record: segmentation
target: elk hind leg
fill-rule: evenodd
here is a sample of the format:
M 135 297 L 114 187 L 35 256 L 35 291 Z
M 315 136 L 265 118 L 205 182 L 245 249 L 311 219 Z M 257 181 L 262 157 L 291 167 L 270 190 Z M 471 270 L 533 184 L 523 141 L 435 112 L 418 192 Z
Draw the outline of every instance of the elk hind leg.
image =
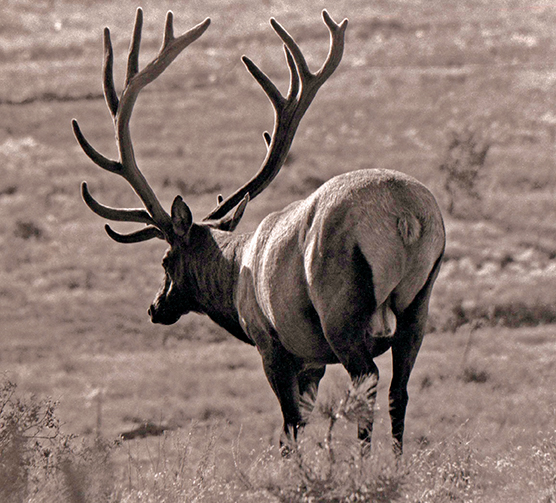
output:
M 392 379 L 389 394 L 389 400 L 393 442 L 393 450 L 396 455 L 401 455 L 403 450 L 403 438 L 405 422 L 405 417 L 408 400 L 407 385 L 425 333 L 429 301 L 433 285 L 440 267 L 440 258 L 432 270 L 426 283 L 409 306 L 402 313 L 397 316 L 398 325 L 392 346 Z
M 347 369 L 353 384 L 353 389 L 358 405 L 366 405 L 359 408 L 360 416 L 358 422 L 358 437 L 362 444 L 363 451 L 369 451 L 371 441 L 374 405 L 376 398 L 379 375 L 378 368 L 372 358 L 367 339 L 367 332 L 372 324 L 373 318 L 383 326 L 383 313 L 376 315 L 377 303 L 374 295 L 372 271 L 360 249 L 355 246 L 351 257 L 352 263 L 350 267 L 342 267 L 335 263 L 323 268 L 322 281 L 315 282 L 317 291 L 312 292 L 316 309 L 319 314 L 323 331 L 327 341 L 340 362 Z
M 351 389 L 352 398 L 356 403 L 358 419 L 358 438 L 361 443 L 362 454 L 366 454 L 370 452 L 372 434 L 374 419 L 374 409 L 376 401 L 379 373 L 378 368 L 375 363 L 371 361 L 372 364 L 364 375 L 352 375 L 352 391 Z
M 356 305 L 362 300 L 352 299 L 347 305 L 338 304 L 338 309 L 332 309 L 325 318 L 323 323 L 326 338 L 338 359 L 346 369 L 352 381 L 351 398 L 356 405 L 358 424 L 358 437 L 362 444 L 362 452 L 368 452 L 370 448 L 373 423 L 374 407 L 376 400 L 379 371 L 368 348 L 366 340 L 366 331 L 372 315 Z
M 299 426 L 302 427 L 306 424 L 309 416 L 314 408 L 317 398 L 319 384 L 325 372 L 325 365 L 305 365 L 299 373 L 297 377 L 299 394 L 299 403 L 302 419 Z
M 328 342 L 338 359 L 350 376 L 352 383 L 350 398 L 356 406 L 358 421 L 358 437 L 362 444 L 363 453 L 369 451 L 371 441 L 374 407 L 376 399 L 379 376 L 378 368 L 374 362 L 366 341 L 366 332 L 372 315 L 356 305 L 362 301 L 357 299 L 352 299 L 344 305 L 339 303 L 329 311 L 323 320 L 324 333 Z
M 395 455 L 401 455 L 403 450 L 403 439 L 406 411 L 408 400 L 407 386 L 424 334 L 424 324 L 419 323 L 413 310 L 409 313 L 406 312 L 398 318 L 398 330 L 396 339 L 392 347 L 392 379 L 389 394 L 389 410 L 391 419 L 393 446 Z

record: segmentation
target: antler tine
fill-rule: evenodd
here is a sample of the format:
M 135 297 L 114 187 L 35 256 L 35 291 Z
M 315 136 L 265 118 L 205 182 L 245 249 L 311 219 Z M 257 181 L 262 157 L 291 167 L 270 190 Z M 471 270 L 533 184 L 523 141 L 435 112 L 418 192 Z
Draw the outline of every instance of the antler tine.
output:
M 125 85 L 119 100 L 114 86 L 113 73 L 113 51 L 109 31 L 106 27 L 104 34 L 103 88 L 106 101 L 113 118 L 119 154 L 119 161 L 108 159 L 93 148 L 83 135 L 76 121 L 72 122 L 75 135 L 80 145 L 91 160 L 105 170 L 118 174 L 128 181 L 143 203 L 147 211 L 139 209 L 117 209 L 102 205 L 93 198 L 85 185 L 82 189 L 83 198 L 89 207 L 96 213 L 105 218 L 113 220 L 138 222 L 156 226 L 132 234 L 127 237 L 110 230 L 109 235 L 121 242 L 135 242 L 156 237 L 163 237 L 170 242 L 174 238 L 171 218 L 161 205 L 136 163 L 130 132 L 130 120 L 134 105 L 141 90 L 160 75 L 186 47 L 199 38 L 206 30 L 210 24 L 210 18 L 204 21 L 177 38 L 173 35 L 173 14 L 168 12 L 166 21 L 162 46 L 156 58 L 147 65 L 143 70 L 139 71 L 139 54 L 143 21 L 143 11 L 138 7 L 128 57 Z
M 345 31 L 349 20 L 344 19 L 341 24 L 336 24 L 325 9 L 321 15 L 330 33 L 330 47 L 328 55 L 323 65 L 315 74 L 311 73 L 300 48 L 291 35 L 274 19 L 270 19 L 270 24 L 284 43 L 286 59 L 290 72 L 290 85 L 286 99 L 267 76 L 247 56 L 242 58 L 248 70 L 260 85 L 272 104 L 275 112 L 275 121 L 272 136 L 265 132 L 264 137 L 268 151 L 261 167 L 252 179 L 219 204 L 204 220 L 221 218 L 242 201 L 247 194 L 252 200 L 267 187 L 279 172 L 286 158 L 294 138 L 298 125 L 319 89 L 332 74 L 340 63 L 343 54 Z
M 77 121 L 73 118 L 72 122 L 72 126 L 74 134 L 79 144 L 85 153 L 95 164 L 108 171 L 119 174 L 121 167 L 119 162 L 107 158 L 98 152 L 85 138 L 81 131 Z
M 141 41 L 143 22 L 143 12 L 141 8 L 137 8 L 135 21 L 128 56 L 125 84 L 125 88 L 127 88 L 135 76 L 139 71 L 139 54 Z
M 163 44 L 157 57 L 138 73 L 135 62 L 138 55 L 140 43 L 142 22 L 142 11 L 138 8 L 135 28 L 128 61 L 128 81 L 120 99 L 120 106 L 116 120 L 117 134 L 121 163 L 125 167 L 121 174 L 131 185 L 142 200 L 151 215 L 166 236 L 172 236 L 171 219 L 167 212 L 163 209 L 146 180 L 136 165 L 130 133 L 129 123 L 134 105 L 140 91 L 159 76 L 186 47 L 202 35 L 210 24 L 210 19 L 207 19 L 178 38 L 173 37 L 173 15 L 170 11 L 167 15 Z
M 140 209 L 118 209 L 103 205 L 98 202 L 93 198 L 88 189 L 87 183 L 83 182 L 81 186 L 82 192 L 82 197 L 84 201 L 91 210 L 98 215 L 104 218 L 115 221 L 129 221 L 143 223 L 150 225 L 155 225 L 155 223 L 146 210 Z
M 270 23 L 272 27 L 284 43 L 290 52 L 296 64 L 298 74 L 302 81 L 305 81 L 310 78 L 311 74 L 305 59 L 298 45 L 288 32 L 287 32 L 275 18 L 271 18 Z
M 287 101 L 291 101 L 293 99 L 298 95 L 301 83 L 299 74 L 296 67 L 295 61 L 289 49 L 284 45 L 284 50 L 286 55 L 286 59 L 290 73 L 290 86 L 288 92 Z
M 105 228 L 108 235 L 115 241 L 121 243 L 127 244 L 132 243 L 137 243 L 155 238 L 164 239 L 167 237 L 158 228 L 153 226 L 149 226 L 143 229 L 127 234 L 121 234 L 112 230 L 110 226 L 106 223 Z
M 113 74 L 113 50 L 110 35 L 110 30 L 105 27 L 103 40 L 104 46 L 103 82 L 103 87 L 105 99 L 113 118 L 116 114 L 119 106 L 119 101 L 114 83 Z
M 323 10 L 322 15 L 323 19 L 329 30 L 331 41 L 329 53 L 325 62 L 317 74 L 317 78 L 326 80 L 335 70 L 341 61 L 343 55 L 345 35 L 345 31 L 349 21 L 345 19 L 338 25 L 334 21 L 326 10 Z

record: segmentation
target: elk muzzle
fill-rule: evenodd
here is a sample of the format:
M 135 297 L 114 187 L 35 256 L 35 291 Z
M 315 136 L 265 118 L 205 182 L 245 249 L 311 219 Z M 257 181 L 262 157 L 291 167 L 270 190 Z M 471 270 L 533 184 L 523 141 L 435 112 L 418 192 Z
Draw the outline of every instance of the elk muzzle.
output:
M 156 324 L 169 325 L 176 323 L 180 319 L 181 315 L 175 312 L 169 312 L 168 310 L 162 309 L 154 303 L 153 303 L 148 310 L 148 314 L 149 314 L 151 318 L 151 322 Z
M 176 300 L 172 294 L 174 289 L 172 280 L 167 274 L 165 280 L 148 311 L 151 318 L 152 323 L 158 324 L 169 325 L 176 323 L 183 313 L 178 307 Z

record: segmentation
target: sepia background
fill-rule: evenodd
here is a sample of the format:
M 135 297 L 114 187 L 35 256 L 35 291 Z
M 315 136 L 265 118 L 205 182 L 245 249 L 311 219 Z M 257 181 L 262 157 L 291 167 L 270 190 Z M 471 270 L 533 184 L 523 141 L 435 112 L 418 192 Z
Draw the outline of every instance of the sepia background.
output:
M 445 215 L 448 242 L 445 261 L 432 296 L 429 329 L 411 380 L 406 432 L 406 458 L 426 449 L 455 452 L 453 463 L 473 457 L 461 486 L 461 501 L 554 501 L 556 488 L 549 466 L 556 457 L 556 169 L 556 3 L 538 0 L 375 0 L 295 1 L 287 0 L 122 1 L 6 0 L 0 3 L 0 371 L 23 396 L 53 397 L 64 433 L 110 440 L 147 422 L 166 428 L 174 435 L 195 425 L 194 441 L 202 445 L 210 431 L 217 431 L 215 471 L 225 485 L 236 478 L 231 445 L 245 465 L 275 444 L 281 423 L 279 405 L 266 381 L 256 350 L 235 340 L 205 318 L 189 314 L 172 327 L 152 326 L 146 312 L 162 278 L 161 260 L 166 246 L 160 241 L 123 246 L 108 239 L 101 221 L 81 201 L 79 183 L 86 179 L 93 194 L 103 203 L 121 207 L 135 207 L 139 201 L 125 182 L 93 165 L 79 148 L 70 128 L 74 117 L 91 143 L 107 156 L 117 156 L 112 123 L 101 90 L 102 29 L 109 25 L 114 46 L 116 86 L 121 90 L 130 35 L 137 5 L 145 9 L 141 64 L 152 60 L 160 46 L 166 10 L 173 9 L 177 35 L 210 16 L 211 28 L 142 93 L 133 113 L 132 132 L 139 165 L 166 209 L 179 192 L 199 220 L 215 206 L 217 193 L 229 194 L 256 171 L 266 153 L 262 132 L 272 128 L 272 107 L 239 58 L 248 54 L 285 92 L 288 76 L 280 41 L 267 22 L 272 15 L 297 39 L 313 70 L 319 67 L 328 50 L 328 34 L 319 14 L 325 7 L 337 22 L 349 17 L 344 60 L 320 92 L 300 125 L 287 164 L 268 190 L 249 205 L 238 232 L 252 231 L 265 215 L 307 195 L 332 176 L 351 170 L 376 167 L 400 170 L 419 179 L 433 191 Z M 131 490 L 130 459 L 151 466 L 148 438 L 117 447 L 112 455 L 117 480 L 126 480 Z M 381 374 L 375 440 L 388 446 L 389 354 L 377 359 Z M 323 381 L 323 399 L 342 395 L 349 382 L 341 367 L 331 367 Z M 408 488 L 405 498 L 412 501 L 442 501 L 418 496 Z

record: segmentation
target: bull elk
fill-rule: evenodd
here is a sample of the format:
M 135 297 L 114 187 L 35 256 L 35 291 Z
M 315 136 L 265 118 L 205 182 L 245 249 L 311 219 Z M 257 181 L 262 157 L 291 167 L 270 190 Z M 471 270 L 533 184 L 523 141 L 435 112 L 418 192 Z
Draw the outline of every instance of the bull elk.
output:
M 194 223 L 191 211 L 178 194 L 168 215 L 136 164 L 130 133 L 130 117 L 139 92 L 169 66 L 182 50 L 201 36 L 211 23 L 209 18 L 177 38 L 173 35 L 173 14 L 167 14 L 163 44 L 157 57 L 139 72 L 138 61 L 143 12 L 138 8 L 128 59 L 125 86 L 119 98 L 113 82 L 113 55 L 109 29 L 104 30 L 103 92 L 114 122 L 119 160 L 110 160 L 95 150 L 86 140 L 74 119 L 74 134 L 87 156 L 102 168 L 126 179 L 144 204 L 145 209 L 116 209 L 98 203 L 83 182 L 82 197 L 91 210 L 105 219 L 147 224 L 132 234 L 120 234 L 106 225 L 107 234 L 118 243 L 133 243 L 159 237 L 170 244 L 162 263 L 166 276 L 148 312 L 153 323 L 172 324 L 188 312 L 204 313 L 234 336 L 258 349 L 269 382 L 279 401 L 284 419 L 281 446 L 294 438 L 314 406 L 319 384 L 327 364 L 342 363 L 354 382 L 366 382 L 364 392 L 371 413 L 377 396 L 378 368 L 372 359 L 392 348 L 393 373 L 389 394 L 394 451 L 401 453 L 407 400 L 407 384 L 424 334 L 430 295 L 446 245 L 443 219 L 433 195 L 419 182 L 401 172 L 371 169 L 351 172 L 332 178 L 308 197 L 266 217 L 253 233 L 233 234 L 248 202 L 266 189 L 283 165 L 299 123 L 319 89 L 333 73 L 342 59 L 347 19 L 338 25 L 325 10 L 321 15 L 330 34 L 330 48 L 325 63 L 315 74 L 311 72 L 297 43 L 274 18 L 269 22 L 283 43 L 290 74 L 289 90 L 285 98 L 260 68 L 244 55 L 244 64 L 266 94 L 274 109 L 273 134 L 264 133 L 267 155 L 255 176 L 225 200 L 219 195 L 217 207 L 199 223 Z M 370 446 L 372 413 L 359 420 L 358 434 L 363 446 Z

